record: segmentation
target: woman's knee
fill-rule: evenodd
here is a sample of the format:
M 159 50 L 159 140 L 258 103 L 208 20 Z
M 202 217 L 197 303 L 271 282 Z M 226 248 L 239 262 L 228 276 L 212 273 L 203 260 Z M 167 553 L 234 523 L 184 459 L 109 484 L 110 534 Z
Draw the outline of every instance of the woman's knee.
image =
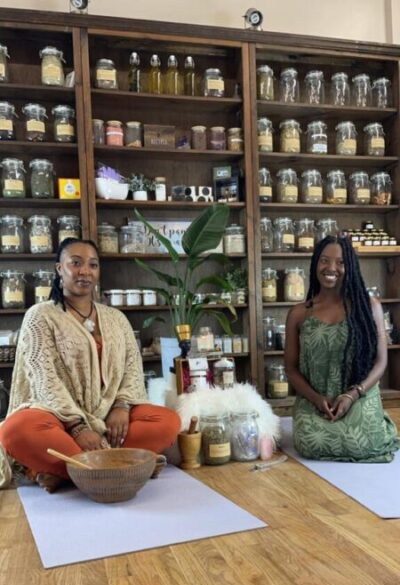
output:
M 31 443 L 33 435 L 38 432 L 52 429 L 56 427 L 62 428 L 62 424 L 55 416 L 48 412 L 37 409 L 22 409 L 10 415 L 3 423 L 0 429 L 0 440 L 7 452 L 16 444 L 23 445 Z

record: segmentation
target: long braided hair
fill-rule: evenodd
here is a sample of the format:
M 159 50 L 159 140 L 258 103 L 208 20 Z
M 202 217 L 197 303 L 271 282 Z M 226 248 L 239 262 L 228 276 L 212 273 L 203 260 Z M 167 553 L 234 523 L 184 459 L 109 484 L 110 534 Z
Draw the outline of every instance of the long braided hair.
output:
M 63 290 L 61 283 L 61 278 L 56 269 L 55 276 L 48 300 L 53 300 L 56 305 L 59 303 L 62 305 L 64 311 L 66 311 Z M 65 249 L 76 243 L 91 245 L 98 255 L 98 249 L 95 243 L 91 240 L 72 238 L 65 238 L 59 246 L 57 251 L 56 262 L 60 262 L 61 257 Z
M 327 245 L 336 244 L 340 246 L 342 251 L 345 272 L 341 292 L 341 296 L 343 300 L 348 328 L 348 334 L 344 351 L 341 371 L 343 388 L 355 384 L 360 384 L 373 367 L 377 354 L 377 327 L 372 313 L 371 302 L 361 273 L 358 259 L 349 239 L 344 237 L 327 236 L 317 244 L 312 257 L 310 271 L 310 284 L 306 300 L 310 305 L 315 296 L 320 292 L 320 284 L 317 277 L 317 266 L 322 252 Z

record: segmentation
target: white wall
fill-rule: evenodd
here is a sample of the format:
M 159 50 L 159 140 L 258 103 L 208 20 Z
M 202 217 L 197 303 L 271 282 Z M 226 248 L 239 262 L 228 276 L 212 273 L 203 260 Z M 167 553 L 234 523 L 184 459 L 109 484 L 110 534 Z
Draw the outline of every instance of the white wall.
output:
M 193 0 L 155 0 L 151 2 L 138 2 L 134 0 L 90 0 L 90 13 L 95 14 L 154 20 L 158 20 L 242 28 L 244 23 L 241 17 L 249 6 L 255 6 L 263 12 L 265 19 L 264 30 L 343 38 L 357 40 L 400 43 L 400 0 L 394 0 Z M 69 11 L 69 0 L 0 0 L 0 7 L 6 7 L 61 11 Z

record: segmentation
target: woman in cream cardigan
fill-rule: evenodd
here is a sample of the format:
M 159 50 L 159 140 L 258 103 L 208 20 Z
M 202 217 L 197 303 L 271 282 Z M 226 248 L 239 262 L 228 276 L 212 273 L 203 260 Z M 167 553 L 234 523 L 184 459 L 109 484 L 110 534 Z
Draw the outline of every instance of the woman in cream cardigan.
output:
M 97 249 L 93 242 L 68 238 L 60 246 L 57 257 L 56 276 L 49 301 L 34 306 L 26 312 L 20 333 L 12 382 L 8 415 L 0 429 L 0 487 L 7 485 L 12 477 L 10 464 L 14 461 L 23 466 L 29 475 L 51 492 L 64 478 L 68 478 L 65 464 L 46 453 L 49 447 L 71 456 L 83 451 L 113 447 L 135 447 L 149 449 L 159 453 L 174 442 L 180 427 L 180 419 L 176 413 L 166 408 L 148 404 L 145 392 L 141 356 L 131 327 L 125 316 L 118 310 L 93 302 L 93 291 L 99 279 L 99 261 Z

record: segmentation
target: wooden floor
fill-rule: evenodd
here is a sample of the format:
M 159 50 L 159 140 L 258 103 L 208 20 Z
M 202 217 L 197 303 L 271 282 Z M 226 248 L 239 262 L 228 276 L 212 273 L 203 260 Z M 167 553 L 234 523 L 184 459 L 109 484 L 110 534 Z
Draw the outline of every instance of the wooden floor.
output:
M 147 551 L 49 570 L 43 569 L 16 490 L 0 491 L 0 585 L 248 585 L 400 585 L 400 520 L 382 520 L 295 461 L 290 460 L 266 472 L 249 473 L 249 464 L 234 463 L 217 468 L 203 467 L 193 475 L 268 523 L 268 528 Z M 391 414 L 400 428 L 400 409 L 392 409 Z M 107 529 L 105 525 L 103 538 L 107 538 Z M 66 539 L 75 537 L 67 534 Z

